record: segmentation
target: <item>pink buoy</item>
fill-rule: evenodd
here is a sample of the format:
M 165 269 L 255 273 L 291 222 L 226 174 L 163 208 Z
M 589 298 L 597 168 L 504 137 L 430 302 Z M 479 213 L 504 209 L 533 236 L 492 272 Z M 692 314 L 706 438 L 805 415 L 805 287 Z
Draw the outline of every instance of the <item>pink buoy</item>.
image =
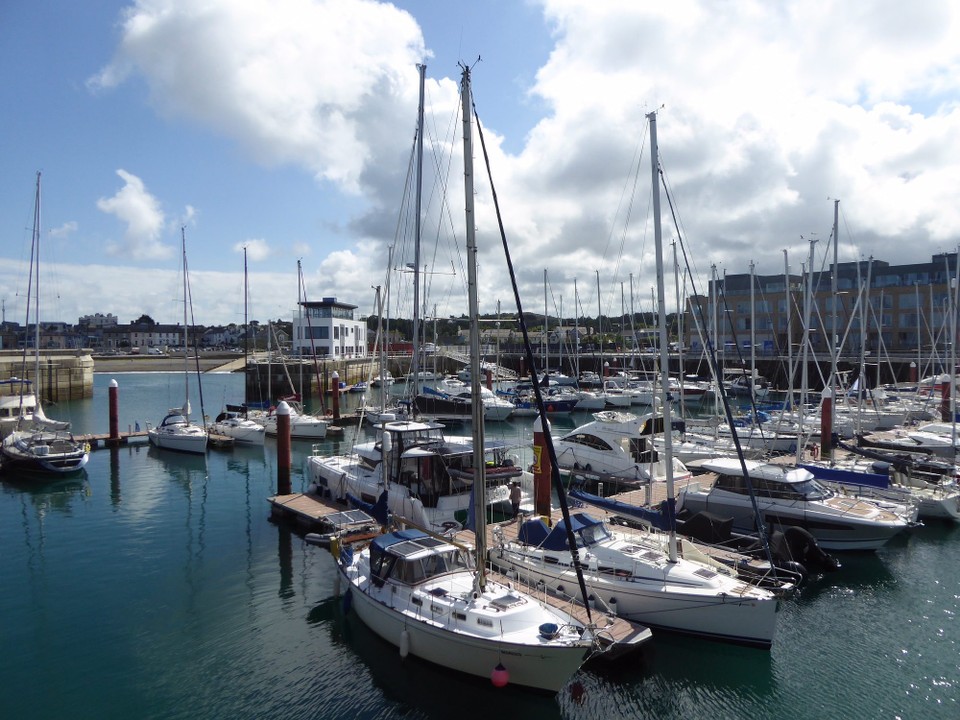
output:
M 509 682 L 509 671 L 499 662 L 492 672 L 491 677 L 491 681 L 494 687 L 501 688 L 506 686 Z

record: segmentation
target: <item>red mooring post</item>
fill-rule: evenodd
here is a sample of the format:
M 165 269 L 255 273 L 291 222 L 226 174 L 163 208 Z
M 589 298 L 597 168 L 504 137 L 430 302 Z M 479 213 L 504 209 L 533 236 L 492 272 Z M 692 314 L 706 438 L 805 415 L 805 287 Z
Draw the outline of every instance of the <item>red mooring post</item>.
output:
M 276 408 L 277 424 L 277 495 L 291 495 L 290 471 L 292 462 L 290 432 L 290 407 L 285 401 L 281 401 Z
M 821 414 L 821 459 L 827 459 L 831 457 L 832 453 L 832 428 L 833 400 L 831 388 L 825 388 L 822 393 Z
M 908 379 L 910 383 L 918 383 L 918 375 L 917 366 L 916 362 L 911 362 L 909 368 L 909 372 Z
M 340 404 L 339 400 L 340 392 L 340 384 L 338 371 L 334 370 L 331 376 L 331 387 L 333 415 L 334 420 L 340 420 Z
M 108 392 L 109 403 L 109 440 L 111 444 L 119 444 L 119 415 L 118 384 L 115 379 L 111 379 Z
M 488 367 L 486 370 L 486 385 L 487 389 L 492 391 L 493 383 L 493 373 L 492 369 Z
M 551 486 L 552 468 L 549 455 L 546 447 L 545 432 L 549 432 L 549 422 L 538 415 L 533 422 L 534 452 L 533 470 L 534 478 L 534 495 L 535 513 L 545 518 L 549 524 L 551 515 Z

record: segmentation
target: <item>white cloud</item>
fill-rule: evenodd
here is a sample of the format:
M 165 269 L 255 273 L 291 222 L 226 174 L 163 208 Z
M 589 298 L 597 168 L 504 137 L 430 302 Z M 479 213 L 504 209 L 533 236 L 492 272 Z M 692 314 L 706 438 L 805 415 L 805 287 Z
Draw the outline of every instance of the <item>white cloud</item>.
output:
M 260 238 L 256 239 L 248 239 L 234 244 L 233 248 L 234 252 L 243 253 L 245 248 L 247 257 L 251 261 L 256 262 L 264 260 L 272 254 L 271 248 L 265 239 Z
M 164 225 L 165 217 L 158 200 L 149 193 L 140 178 L 122 169 L 118 169 L 117 174 L 126 184 L 111 198 L 100 198 L 97 202 L 97 206 L 102 212 L 113 215 L 126 225 L 123 243 L 109 243 L 106 252 L 111 255 L 124 255 L 136 260 L 151 259 L 164 259 L 172 256 L 173 248 L 160 242 Z
M 424 58 L 423 38 L 413 17 L 391 5 L 361 0 L 285 0 L 269 3 L 239 3 L 232 0 L 210 0 L 205 3 L 140 0 L 126 11 L 122 25 L 123 39 L 113 60 L 90 81 L 91 88 L 106 89 L 124 82 L 134 71 L 147 78 L 152 102 L 161 114 L 193 120 L 237 140 L 262 164 L 293 163 L 354 193 L 362 189 L 365 165 L 379 157 L 382 128 L 398 119 L 398 108 L 416 106 L 415 64 Z
M 663 105 L 657 125 L 663 166 L 688 250 L 702 276 L 713 262 L 732 273 L 745 272 L 752 256 L 760 273 L 780 273 L 783 247 L 789 248 L 795 271 L 808 250 L 800 235 L 829 236 L 833 196 L 842 200 L 841 260 L 870 255 L 894 263 L 923 261 L 960 240 L 960 213 L 953 196 L 960 180 L 960 6 L 949 2 L 904 3 L 809 0 L 714 2 L 695 0 L 671 2 L 540 0 L 555 45 L 528 92 L 533 106 L 547 108 L 516 153 L 505 151 L 501 129 L 483 126 L 506 228 L 525 298 L 540 309 L 544 266 L 572 307 L 572 278 L 578 277 L 582 305 L 599 269 L 614 312 L 619 312 L 619 284 L 634 275 L 638 295 L 653 284 L 646 113 Z M 417 100 L 415 65 L 429 50 L 414 17 L 392 5 L 362 0 L 285 0 L 267 4 L 209 0 L 202 4 L 172 0 L 140 0 L 126 12 L 115 57 L 89 84 L 105 91 L 136 75 L 145 79 L 156 112 L 232 139 L 260 164 L 301 166 L 321 181 L 320 187 L 358 194 L 361 201 L 336 229 L 353 239 L 350 249 L 328 252 L 322 242 L 289 242 L 295 258 L 312 253 L 321 259 L 310 277 L 309 293 L 373 305 L 370 285 L 383 283 L 389 244 L 397 247 L 396 267 L 412 260 L 410 240 L 396 229 Z M 426 178 L 425 261 L 458 275 L 431 275 L 426 286 L 455 315 L 463 311 L 463 222 L 461 140 L 450 128 L 457 108 L 457 78 L 428 78 L 428 129 L 445 137 L 427 136 L 427 168 L 447 167 L 443 206 L 437 179 Z M 478 142 L 475 147 L 482 310 L 489 311 L 510 294 Z M 163 214 L 138 179 L 103 206 L 129 225 L 124 251 L 135 257 L 160 257 Z M 487 80 L 483 63 L 475 71 L 474 90 L 481 113 L 510 96 Z M 394 309 L 410 314 L 407 278 L 394 286 Z M 293 270 L 283 280 L 289 299 L 275 302 L 286 315 L 295 303 Z M 665 239 L 674 238 L 669 206 L 664 203 Z M 257 254 L 283 245 L 258 238 Z
M 68 221 L 56 228 L 51 229 L 49 233 L 52 238 L 64 239 L 68 238 L 76 232 L 78 228 L 78 223 L 75 221 Z

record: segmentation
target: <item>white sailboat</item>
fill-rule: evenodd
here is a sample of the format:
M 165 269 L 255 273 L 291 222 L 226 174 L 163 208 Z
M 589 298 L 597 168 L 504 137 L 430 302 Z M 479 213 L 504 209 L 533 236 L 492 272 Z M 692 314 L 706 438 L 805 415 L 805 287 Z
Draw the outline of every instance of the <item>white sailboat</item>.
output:
M 5 471 L 41 476 L 58 476 L 80 472 L 88 462 L 89 450 L 86 444 L 76 441 L 68 430 L 69 423 L 50 420 L 44 414 L 39 395 L 25 391 L 31 384 L 25 380 L 14 380 L 9 386 L 18 385 L 18 397 L 4 403 L 4 435 L 0 450 L 0 460 Z M 34 377 L 38 385 L 40 377 L 39 251 L 40 247 L 41 196 L 41 174 L 37 172 L 30 274 L 32 293 L 28 293 L 27 326 L 30 320 L 30 301 L 33 300 L 34 318 Z M 27 358 L 25 345 L 24 354 L 24 367 Z
M 211 425 L 210 429 L 212 433 L 232 438 L 238 443 L 249 445 L 263 445 L 265 438 L 265 429 L 263 425 L 248 418 L 246 406 L 233 406 L 227 405 L 224 411 L 219 414 Z M 246 372 L 249 354 L 249 326 L 247 320 L 248 279 L 246 246 L 244 246 L 244 372 Z
M 150 442 L 158 448 L 190 453 L 204 454 L 206 450 L 208 435 L 205 427 L 190 421 L 189 377 L 190 373 L 189 362 L 188 314 L 187 310 L 189 300 L 187 266 L 185 244 L 185 230 L 181 227 L 183 284 L 183 304 L 184 385 L 185 389 L 184 404 L 179 408 L 171 408 L 156 427 L 148 427 L 148 437 Z
M 511 684 L 555 692 L 562 688 L 589 655 L 594 645 L 593 634 L 570 616 L 510 586 L 490 580 L 485 569 L 484 484 L 482 405 L 474 403 L 473 436 L 477 453 L 472 478 L 476 499 L 477 564 L 469 547 L 421 529 L 400 530 L 379 536 L 366 548 L 355 555 L 348 545 L 336 555 L 339 578 L 348 588 L 344 601 L 375 633 L 399 648 L 401 656 L 413 655 L 427 661 L 476 676 L 490 677 L 495 686 Z M 464 144 L 470 305 L 472 322 L 471 345 L 478 351 L 476 263 L 471 162 L 469 68 L 463 71 Z M 479 389 L 479 351 L 472 354 L 474 389 Z M 390 435 L 384 434 L 383 452 L 389 451 Z
M 549 529 L 541 518 L 527 521 L 519 528 L 516 540 L 507 541 L 501 531 L 490 562 L 525 581 L 541 584 L 553 593 L 563 595 L 576 586 L 575 559 L 565 540 L 569 531 L 576 535 L 578 552 L 585 553 L 584 579 L 598 607 L 609 608 L 620 616 L 656 628 L 765 648 L 771 647 L 776 629 L 777 598 L 771 591 L 738 579 L 733 573 L 704 558 L 693 559 L 693 553 L 678 554 L 678 539 L 672 525 L 669 533 L 627 534 L 611 530 L 606 524 L 581 512 Z M 659 183 L 655 115 L 650 113 L 651 158 L 653 163 L 654 209 L 659 308 L 664 308 L 662 250 L 659 210 Z M 673 496 L 674 471 L 671 432 L 664 433 L 663 477 L 669 498 Z M 659 312 L 662 387 L 666 389 L 668 373 L 665 312 Z M 663 426 L 670 427 L 670 403 L 663 403 Z

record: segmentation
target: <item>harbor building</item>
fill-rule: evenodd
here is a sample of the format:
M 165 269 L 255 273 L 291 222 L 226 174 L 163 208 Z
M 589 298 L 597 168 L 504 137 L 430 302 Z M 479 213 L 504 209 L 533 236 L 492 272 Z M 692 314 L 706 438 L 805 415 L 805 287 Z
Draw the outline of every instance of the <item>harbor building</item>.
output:
M 685 347 L 694 354 L 703 351 L 706 337 L 716 337 L 714 345 L 723 355 L 748 354 L 753 343 L 756 356 L 786 356 L 789 341 L 795 355 L 802 346 L 806 295 L 810 293 L 809 324 L 810 348 L 816 353 L 829 354 L 832 334 L 843 356 L 859 355 L 862 349 L 871 356 L 897 355 L 911 357 L 949 356 L 950 327 L 951 287 L 956 287 L 957 252 L 932 255 L 930 262 L 894 266 L 876 259 L 837 263 L 835 296 L 832 267 L 804 276 L 798 274 L 758 275 L 751 273 L 718 276 L 715 271 L 708 285 L 709 296 L 691 295 L 685 308 L 683 333 Z
M 368 356 L 367 327 L 365 319 L 354 319 L 354 312 L 358 306 L 338 301 L 335 297 L 327 297 L 318 302 L 314 301 L 303 301 L 299 303 L 301 310 L 294 314 L 293 323 L 292 353 L 296 356 L 315 356 L 336 359 L 364 358 Z

